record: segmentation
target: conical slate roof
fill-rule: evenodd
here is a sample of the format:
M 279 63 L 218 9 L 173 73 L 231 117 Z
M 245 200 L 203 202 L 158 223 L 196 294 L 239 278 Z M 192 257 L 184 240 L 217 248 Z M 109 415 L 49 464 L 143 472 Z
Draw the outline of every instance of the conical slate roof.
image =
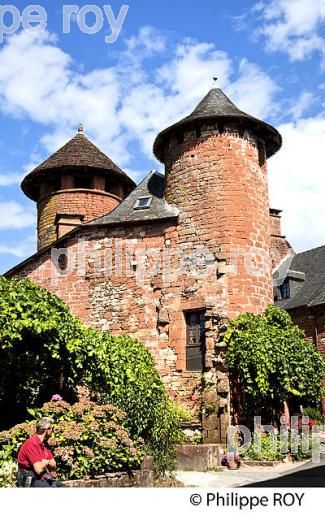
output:
M 235 120 L 244 122 L 246 126 L 254 130 L 255 134 L 260 137 L 265 141 L 267 157 L 269 157 L 278 151 L 282 143 L 282 138 L 278 131 L 270 125 L 253 117 L 246 113 L 238 109 L 220 88 L 212 88 L 209 92 L 197 106 L 191 114 L 183 119 L 164 130 L 157 136 L 154 145 L 154 154 L 160 161 L 164 161 L 163 152 L 164 147 L 163 145 L 165 141 L 175 129 L 186 126 L 202 120 L 211 119 L 223 121 L 231 120 Z
M 24 178 L 21 185 L 22 189 L 27 196 L 34 199 L 35 186 L 38 184 L 39 180 L 51 172 L 59 174 L 64 170 L 73 169 L 95 169 L 100 171 L 105 174 L 114 174 L 120 178 L 127 185 L 132 189 L 135 187 L 135 183 L 107 156 L 86 137 L 80 130 L 76 135 L 62 147 L 37 167 Z

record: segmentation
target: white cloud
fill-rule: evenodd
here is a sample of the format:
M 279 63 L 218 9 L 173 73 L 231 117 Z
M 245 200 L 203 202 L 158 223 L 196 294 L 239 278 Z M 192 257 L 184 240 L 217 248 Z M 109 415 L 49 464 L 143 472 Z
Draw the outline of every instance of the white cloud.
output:
M 154 53 L 159 53 L 164 51 L 166 47 L 166 38 L 164 34 L 153 27 L 149 26 L 145 26 L 140 28 L 138 35 L 130 38 L 126 40 L 126 43 L 131 55 L 137 53 L 142 52 L 142 56 L 150 55 Z
M 0 186 L 3 187 L 21 183 L 23 176 L 22 174 L 12 173 L 9 173 L 5 174 L 0 174 Z
M 18 203 L 14 201 L 10 201 L 4 202 L 0 201 L 0 230 L 4 230 L 21 229 L 30 227 L 36 225 L 36 218 L 35 211 L 29 207 L 25 207 Z
M 9 244 L 0 243 L 0 254 L 7 254 L 12 255 L 18 258 L 25 258 L 31 255 L 35 252 L 36 239 L 36 235 L 29 235 L 24 239 L 20 241 L 15 241 Z
M 295 120 L 299 119 L 310 106 L 316 101 L 315 96 L 312 92 L 304 91 L 300 94 L 298 99 L 294 101 L 289 111 Z
M 188 38 L 175 48 L 175 57 L 161 67 L 158 71 L 158 79 L 161 85 L 168 86 L 173 93 L 181 93 L 191 103 L 198 97 L 208 90 L 212 83 L 212 78 L 217 75 L 220 79 L 220 84 L 226 85 L 233 68 L 233 64 L 227 53 L 216 49 L 214 44 L 208 43 L 200 43 Z
M 238 104 L 260 117 L 268 115 L 273 107 L 273 96 L 277 89 L 273 80 L 256 65 L 243 60 L 238 69 L 226 53 L 217 49 L 214 44 L 197 42 L 187 38 L 174 48 L 166 50 L 166 37 L 152 28 L 146 27 L 140 30 L 138 35 L 127 40 L 124 52 L 120 53 L 117 63 L 113 66 L 82 74 L 69 55 L 59 48 L 54 37 L 48 33 L 36 34 L 21 33 L 10 38 L 0 52 L 0 109 L 13 116 L 26 117 L 49 128 L 42 136 L 41 143 L 52 153 L 75 133 L 78 122 L 84 122 L 86 134 L 123 167 L 132 167 L 132 155 L 129 144 L 136 141 L 147 156 L 152 158 L 152 144 L 157 133 L 168 125 L 187 114 L 212 86 L 212 76 L 220 76 L 220 86 L 233 93 Z M 161 53 L 160 65 L 148 72 L 143 63 L 146 58 Z M 255 88 L 253 93 L 248 87 L 249 81 L 254 81 Z
M 276 156 L 269 161 L 269 175 L 271 206 L 283 209 L 283 230 L 289 240 L 298 251 L 325 244 L 325 236 L 324 176 L 325 114 L 314 118 L 300 119 L 295 123 L 288 123 L 280 126 L 279 130 L 283 137 L 283 146 Z
M 242 59 L 239 66 L 239 78 L 229 86 L 229 92 L 231 99 L 237 103 L 241 109 L 254 116 L 263 119 L 275 114 L 278 110 L 278 107 L 274 100 L 274 96 L 280 89 L 270 77 L 255 64 L 249 63 L 246 59 Z M 252 90 L 252 84 L 254 87 Z
M 325 5 L 324 0 L 270 0 L 272 1 L 258 2 L 253 9 L 253 13 L 257 18 L 258 22 L 262 22 L 262 27 L 255 33 L 264 36 L 268 50 L 286 52 L 291 60 L 301 60 L 306 58 L 316 51 L 320 52 L 324 60 L 325 54 L 325 40 L 321 33 L 321 27 L 325 20 Z
M 152 160 L 152 145 L 157 132 L 189 113 L 212 86 L 212 76 L 220 76 L 219 84 L 240 108 L 260 118 L 268 118 L 281 110 L 275 101 L 279 88 L 273 79 L 257 65 L 243 58 L 238 64 L 213 44 L 186 39 L 168 53 L 166 39 L 151 28 L 146 28 L 128 42 L 116 65 L 82 74 L 69 56 L 58 48 L 55 40 L 49 34 L 37 35 L 22 33 L 9 39 L 0 52 L 0 109 L 13 116 L 26 118 L 41 124 L 46 128 L 40 142 L 52 153 L 75 133 L 78 122 L 83 122 L 88 136 L 139 181 L 142 173 L 135 170 L 133 156 L 140 148 Z M 322 195 L 318 187 L 323 185 L 323 144 L 325 140 L 325 117 L 302 119 L 303 115 L 314 100 L 312 94 L 306 91 L 289 106 L 289 115 L 297 123 L 287 123 L 279 128 L 284 138 L 283 148 L 270 162 L 271 205 L 285 209 L 283 217 L 285 233 L 297 249 L 315 246 L 324 242 L 322 217 L 324 213 Z M 35 225 L 36 219 L 33 211 L 14 202 L 0 202 L 0 229 L 17 229 Z M 258 9 L 269 23 L 276 24 L 276 11 L 262 3 Z M 158 56 L 162 53 L 160 64 L 149 72 L 144 65 L 144 59 L 153 55 Z M 38 155 L 30 158 L 30 169 L 44 158 Z M 275 0 L 271 3 L 275 9 L 280 0 Z M 0 176 L 0 184 L 9 182 Z

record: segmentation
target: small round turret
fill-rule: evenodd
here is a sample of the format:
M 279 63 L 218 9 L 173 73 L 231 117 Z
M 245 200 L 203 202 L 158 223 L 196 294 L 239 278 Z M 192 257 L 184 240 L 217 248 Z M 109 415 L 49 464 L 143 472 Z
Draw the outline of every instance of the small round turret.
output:
M 77 135 L 55 153 L 25 177 L 21 186 L 25 194 L 37 203 L 38 215 L 38 249 L 44 248 L 78 225 L 109 213 L 134 189 L 135 183 L 108 157 L 86 138 L 83 132 L 83 125 L 79 123 Z

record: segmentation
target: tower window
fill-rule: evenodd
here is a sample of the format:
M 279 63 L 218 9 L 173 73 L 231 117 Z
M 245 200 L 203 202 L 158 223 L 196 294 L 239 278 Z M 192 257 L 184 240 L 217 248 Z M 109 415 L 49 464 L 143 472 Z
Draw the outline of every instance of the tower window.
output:
M 77 176 L 79 177 L 75 177 L 75 188 L 80 189 L 91 189 L 92 187 L 92 181 L 91 177 Z
M 60 255 L 57 260 L 57 266 L 58 270 L 62 272 L 62 271 L 66 271 L 68 267 L 68 256 L 64 253 Z
M 205 367 L 205 313 L 202 311 L 188 312 L 185 313 L 186 329 L 186 370 L 191 371 L 197 371 L 202 372 Z
M 178 132 L 176 135 L 176 139 L 178 144 L 180 144 L 184 143 L 184 133 L 182 132 Z
M 105 182 L 105 191 L 112 194 L 117 196 L 121 198 L 122 200 L 124 197 L 124 191 L 123 186 L 119 183 L 112 184 L 114 183 L 112 183 L 110 178 L 107 178 Z
M 54 179 L 53 184 L 53 191 L 59 191 L 61 188 L 61 177 L 59 178 Z
M 265 163 L 265 147 L 263 142 L 258 141 L 258 152 L 259 166 L 262 167 Z
M 134 207 L 135 210 L 147 209 L 150 207 L 152 199 L 152 197 L 142 197 L 138 198 Z

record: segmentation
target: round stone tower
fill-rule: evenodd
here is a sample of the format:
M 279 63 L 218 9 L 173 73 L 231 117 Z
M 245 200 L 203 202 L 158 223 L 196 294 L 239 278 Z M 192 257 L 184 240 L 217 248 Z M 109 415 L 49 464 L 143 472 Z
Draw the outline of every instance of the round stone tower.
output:
M 84 136 L 82 124 L 78 126 L 78 134 L 49 158 L 25 177 L 21 186 L 25 194 L 37 203 L 38 217 L 37 229 L 38 233 L 38 249 L 44 248 L 78 225 L 109 213 L 134 189 L 135 184 L 119 167 Z
M 166 167 L 165 196 L 168 203 L 176 205 L 180 211 L 178 232 L 180 243 L 202 244 L 213 253 L 223 267 L 220 273 L 227 275 L 227 316 L 233 317 L 245 311 L 262 312 L 267 303 L 273 302 L 270 253 L 270 233 L 268 188 L 266 159 L 275 153 L 281 146 L 281 136 L 273 127 L 239 110 L 219 88 L 211 90 L 190 115 L 160 133 L 154 143 L 154 154 Z

